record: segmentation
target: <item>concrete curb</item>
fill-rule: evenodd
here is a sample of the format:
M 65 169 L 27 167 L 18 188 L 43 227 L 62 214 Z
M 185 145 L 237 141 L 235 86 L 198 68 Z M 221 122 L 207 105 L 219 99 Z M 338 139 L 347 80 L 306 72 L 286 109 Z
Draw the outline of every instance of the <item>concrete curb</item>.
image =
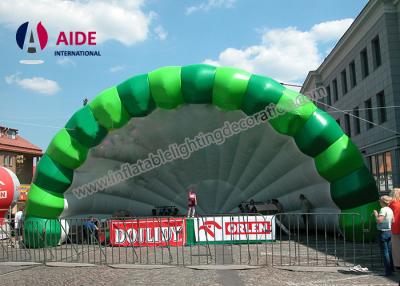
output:
M 193 266 L 184 266 L 187 268 L 197 270 L 249 270 L 262 268 L 262 266 L 241 265 L 197 265 Z
M 78 263 L 60 262 L 50 262 L 45 264 L 45 265 L 51 267 L 68 267 L 72 268 L 79 267 L 93 267 L 98 265 L 86 263 Z
M 332 273 L 333 272 L 344 271 L 348 271 L 349 269 L 349 267 L 334 267 L 326 266 L 328 267 L 319 266 L 321 267 L 315 266 L 275 266 L 273 267 L 279 269 L 284 270 L 298 272 L 328 272 Z
M 107 266 L 118 269 L 135 269 L 146 270 L 146 269 L 150 270 L 157 269 L 170 268 L 174 268 L 177 266 L 169 265 L 160 265 L 142 264 L 112 264 Z
M 0 266 L 28 266 L 39 265 L 43 265 L 43 263 L 35 262 L 0 262 Z

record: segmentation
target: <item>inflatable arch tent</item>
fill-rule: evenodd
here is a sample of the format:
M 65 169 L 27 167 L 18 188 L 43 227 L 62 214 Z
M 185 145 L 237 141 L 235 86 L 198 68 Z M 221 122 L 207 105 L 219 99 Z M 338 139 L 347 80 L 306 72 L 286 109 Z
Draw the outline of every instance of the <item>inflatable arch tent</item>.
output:
M 279 116 L 271 119 L 261 127 L 268 128 L 280 136 L 292 140 L 295 151 L 305 157 L 311 162 L 317 176 L 326 183 L 327 191 L 326 200 L 330 200 L 340 213 L 357 213 L 354 219 L 340 219 L 340 227 L 350 233 L 355 229 L 356 237 L 363 232 L 362 224 L 368 220 L 373 209 L 378 208 L 378 195 L 374 179 L 364 164 L 361 153 L 332 117 L 318 108 L 306 97 L 297 92 L 286 88 L 270 78 L 250 73 L 232 67 L 215 67 L 203 64 L 197 64 L 182 67 L 170 66 L 161 68 L 146 74 L 137 75 L 121 83 L 102 92 L 87 105 L 76 112 L 59 132 L 53 138 L 45 154 L 38 165 L 35 177 L 29 193 L 26 209 L 25 238 L 30 246 L 39 245 L 36 233 L 44 228 L 46 232 L 48 244 L 57 244 L 63 236 L 62 218 L 72 214 L 67 210 L 80 201 L 66 197 L 66 191 L 72 184 L 78 169 L 87 159 L 89 150 L 100 144 L 110 131 L 123 127 L 131 118 L 146 117 L 159 110 L 170 110 L 180 108 L 185 105 L 211 105 L 219 113 L 241 110 L 245 115 L 251 115 L 272 104 L 285 112 Z M 318 197 L 319 188 L 313 188 L 314 195 Z M 300 96 L 302 105 L 293 104 Z M 285 182 L 277 192 L 284 192 Z M 186 200 L 185 191 L 181 196 Z M 85 209 L 81 210 L 81 214 L 85 214 Z M 289 188 L 286 192 L 295 191 Z M 270 162 L 263 162 L 266 166 Z M 312 199 L 313 194 L 307 196 Z

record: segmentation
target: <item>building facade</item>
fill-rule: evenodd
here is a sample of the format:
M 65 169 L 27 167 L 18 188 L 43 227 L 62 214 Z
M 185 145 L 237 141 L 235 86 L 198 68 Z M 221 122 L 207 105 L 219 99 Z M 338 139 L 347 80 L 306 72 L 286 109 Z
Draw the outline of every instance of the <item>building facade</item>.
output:
M 400 168 L 399 164 L 400 154 L 400 35 L 400 0 L 370 0 L 355 20 L 317 70 L 310 71 L 300 92 L 306 94 L 317 88 L 324 87 L 327 95 L 318 103 L 319 107 L 335 118 L 342 128 L 359 148 L 364 155 L 366 164 L 370 169 L 376 180 L 379 191 L 384 192 L 390 191 L 394 187 L 400 187 Z
M 16 174 L 21 184 L 20 193 L 20 200 L 22 201 L 26 200 L 26 196 L 33 178 L 36 163 L 42 155 L 42 150 L 19 135 L 17 129 L 0 126 L 0 165 L 9 169 Z

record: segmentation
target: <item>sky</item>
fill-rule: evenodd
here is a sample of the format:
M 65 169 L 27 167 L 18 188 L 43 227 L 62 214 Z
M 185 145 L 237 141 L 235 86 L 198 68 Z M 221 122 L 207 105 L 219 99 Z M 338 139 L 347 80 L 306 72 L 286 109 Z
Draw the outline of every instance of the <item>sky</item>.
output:
M 116 85 L 132 76 L 169 65 L 179 66 L 197 63 L 206 63 L 218 66 L 233 66 L 255 73 L 271 77 L 281 82 L 302 84 L 308 72 L 317 68 L 365 5 L 367 0 L 285 0 L 281 1 L 241 0 L 195 0 L 191 1 L 167 0 L 77 0 L 73 1 L 49 0 L 0 0 L 0 125 L 19 129 L 20 135 L 45 150 L 56 132 L 63 127 L 72 114 L 80 108 L 84 98 L 92 99 L 104 89 Z M 16 31 L 21 24 L 28 21 L 34 28 L 40 21 L 48 32 L 48 44 L 43 50 L 35 54 L 29 54 L 17 46 Z M 67 33 L 77 31 L 85 32 L 96 31 L 96 46 L 76 46 L 55 45 L 61 31 Z M 54 56 L 54 50 L 99 50 L 101 57 Z M 42 59 L 44 64 L 30 65 L 19 63 L 26 59 Z

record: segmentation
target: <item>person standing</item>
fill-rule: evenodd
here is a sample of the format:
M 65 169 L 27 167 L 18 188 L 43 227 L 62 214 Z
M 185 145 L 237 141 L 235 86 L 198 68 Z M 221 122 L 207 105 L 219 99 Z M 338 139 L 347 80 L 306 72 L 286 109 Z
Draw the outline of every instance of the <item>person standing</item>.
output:
M 193 190 L 193 188 L 190 188 L 188 194 L 188 217 L 194 217 L 195 213 L 195 209 L 197 205 L 197 198 L 196 194 Z
M 84 238 L 88 244 L 92 244 L 94 242 L 94 238 L 97 243 L 98 239 L 98 233 L 99 229 L 97 225 L 97 221 L 93 218 L 95 217 L 91 217 L 83 223 L 84 233 Z
M 388 196 L 385 195 L 380 197 L 380 203 L 381 207 L 380 211 L 374 210 L 373 213 L 376 219 L 378 234 L 378 239 L 382 254 L 385 270 L 385 276 L 389 276 L 393 274 L 394 268 L 392 254 L 391 231 L 391 227 L 393 220 L 394 215 L 392 209 L 388 207 L 392 199 Z
M 17 237 L 18 240 L 18 237 L 22 236 L 23 225 L 24 217 L 23 208 L 21 207 L 16 213 L 14 219 L 14 224 L 15 234 Z
M 392 251 L 393 263 L 395 267 L 400 267 L 400 188 L 394 188 L 391 193 L 391 197 L 392 199 L 389 205 L 393 212 L 394 218 L 393 225 L 392 223 L 391 229 L 392 235 L 391 239 L 392 245 Z
M 301 204 L 302 215 L 301 215 L 305 226 L 309 224 L 310 212 L 312 211 L 313 207 L 313 206 L 310 201 L 306 198 L 304 194 L 300 194 L 299 197 Z
M 255 207 L 255 202 L 252 198 L 249 203 L 250 213 L 256 213 L 258 212 L 256 206 Z
M 271 202 L 271 204 L 275 205 L 277 209 L 277 213 L 282 213 L 284 212 L 283 207 L 283 206 L 279 201 L 278 199 L 272 199 Z

